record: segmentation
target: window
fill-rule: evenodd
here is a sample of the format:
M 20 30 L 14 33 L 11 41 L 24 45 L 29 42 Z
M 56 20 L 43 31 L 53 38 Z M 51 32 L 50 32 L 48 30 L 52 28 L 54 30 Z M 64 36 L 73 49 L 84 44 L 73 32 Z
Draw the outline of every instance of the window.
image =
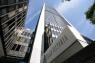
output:
M 23 42 L 27 43 L 28 41 L 28 39 L 24 39 L 26 40 Z
M 23 2 L 23 0 L 19 0 L 19 2 Z
M 8 21 L 8 25 L 9 25 L 15 21 L 15 19 L 12 19 Z
M 23 14 L 23 17 L 25 17 L 25 14 Z
M 19 50 L 21 46 L 22 45 L 18 45 L 16 49 L 16 51 L 20 51 Z
M 26 31 L 24 35 L 27 36 L 27 32 Z
M 21 46 L 21 47 L 20 51 L 23 52 L 24 52 L 25 46 Z
M 8 1 L 9 0 L 0 0 L 0 5 L 7 5 Z
M 15 50 L 15 49 L 17 45 L 18 44 L 14 44 L 14 45 L 11 50 Z
M 8 4 L 11 4 L 16 3 L 16 0 L 8 0 Z
M 6 23 L 2 25 L 2 28 L 5 29 L 8 25 L 8 23 Z M 2 22 L 2 21 L 1 20 L 1 22 Z
M 2 15 L 3 15 L 7 13 L 7 8 L 4 8 L 0 9 L 1 16 Z
M 1 22 L 2 24 L 8 20 L 8 16 L 7 15 L 1 18 Z
M 15 33 L 16 38 L 18 34 L 19 33 Z
M 9 33 L 5 34 L 7 35 L 4 34 L 4 36 L 5 38 L 11 34 L 12 32 L 8 32 L 10 30 L 9 29 L 5 32 L 7 32 Z
M 14 6 L 12 6 L 8 7 L 8 12 L 14 11 L 16 8 L 15 4 Z
M 27 36 L 30 37 L 30 33 L 27 33 Z
M 14 25 L 15 27 L 15 23 L 16 22 L 12 23 L 11 27 L 10 25 L 9 28 L 9 29 L 13 29 Z
M 23 7 L 23 4 L 19 4 L 18 7 L 19 8 Z
M 21 37 L 17 37 L 17 41 L 20 41 L 21 39 Z
M 5 39 L 6 40 L 3 40 L 7 42 L 13 34 L 10 35 L 6 37 L 4 37 Z
M 0 9 L 0 17 L 2 15 L 2 11 Z
M 20 14 L 16 16 L 18 17 L 16 18 L 18 18 L 22 15 Z
M 21 35 L 28 36 L 29 38 L 30 34 L 31 33 L 28 33 L 24 31 L 24 32 L 21 33 Z

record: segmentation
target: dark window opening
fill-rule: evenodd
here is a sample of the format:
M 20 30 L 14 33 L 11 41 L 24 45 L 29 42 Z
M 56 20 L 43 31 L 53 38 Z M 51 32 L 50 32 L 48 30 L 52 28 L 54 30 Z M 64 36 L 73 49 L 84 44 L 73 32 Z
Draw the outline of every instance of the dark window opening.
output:
M 22 15 L 20 14 L 16 17 L 18 18 Z
M 19 8 L 23 7 L 23 4 L 19 4 L 18 7 Z
M 12 20 L 8 21 L 8 25 L 9 25 L 16 20 L 14 19 L 10 19 Z
M 11 4 L 16 3 L 16 0 L 8 0 L 8 4 Z
M 14 45 L 11 50 L 14 50 L 16 48 L 17 44 L 14 44 Z
M 19 2 L 23 2 L 23 0 L 19 0 Z
M 1 15 L 3 15 L 7 13 L 7 9 L 9 8 L 2 8 L 1 10 L 0 8 Z
M 14 6 L 12 6 L 8 7 L 8 12 L 14 11 L 16 8 L 15 4 Z
M 8 16 L 7 15 L 1 18 L 1 23 L 3 23 L 7 21 L 8 20 Z
M 19 50 L 21 46 L 22 45 L 18 45 L 16 49 L 16 51 L 20 51 Z
M 15 24 L 14 22 L 10 27 L 9 25 L 9 29 L 11 29 Z

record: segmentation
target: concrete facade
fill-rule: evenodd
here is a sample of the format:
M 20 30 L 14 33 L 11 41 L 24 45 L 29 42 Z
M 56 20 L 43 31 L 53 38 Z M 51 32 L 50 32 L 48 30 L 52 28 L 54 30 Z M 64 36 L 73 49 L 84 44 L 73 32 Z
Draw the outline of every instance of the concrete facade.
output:
M 26 15 L 27 7 L 28 0 L 0 0 L 0 31 L 1 41 L 3 45 L 2 45 L 4 49 L 3 48 L 5 56 L 7 56 L 7 52 L 9 52 L 9 51 L 12 47 L 13 46 L 12 42 L 14 42 L 14 37 L 15 39 L 14 34 L 14 29 L 17 27 L 24 26 L 24 20 Z
M 41 59 L 41 63 L 64 63 L 64 61 L 65 61 L 72 56 L 87 46 L 88 44 L 87 42 L 75 28 L 63 17 L 61 17 L 61 16 L 55 9 L 46 7 L 45 10 L 45 26 L 48 26 L 49 24 L 52 34 L 53 42 L 48 48 L 46 52 L 42 53 Z M 55 40 L 54 38 L 55 36 Z M 45 44 L 45 41 L 44 42 Z
M 12 49 L 8 51 L 8 55 L 20 57 L 23 57 L 24 58 L 28 49 L 28 45 L 29 46 L 32 33 L 33 32 L 29 29 L 23 28 L 24 27 L 19 27 L 14 30 L 15 34 L 14 33 L 15 39 L 14 40 Z

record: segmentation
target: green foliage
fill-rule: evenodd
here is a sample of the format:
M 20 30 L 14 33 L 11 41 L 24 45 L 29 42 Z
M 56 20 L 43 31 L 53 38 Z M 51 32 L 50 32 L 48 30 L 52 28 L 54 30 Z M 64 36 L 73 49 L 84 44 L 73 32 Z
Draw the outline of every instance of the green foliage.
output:
M 90 20 L 92 24 L 95 24 L 95 13 L 94 15 L 95 11 L 95 3 L 94 3 L 85 14 L 86 14 L 86 18 Z

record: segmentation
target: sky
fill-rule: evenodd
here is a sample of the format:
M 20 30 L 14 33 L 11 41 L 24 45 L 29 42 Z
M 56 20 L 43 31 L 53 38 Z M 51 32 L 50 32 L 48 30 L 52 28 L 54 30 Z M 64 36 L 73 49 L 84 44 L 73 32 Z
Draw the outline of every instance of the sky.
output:
M 64 2 L 61 0 L 45 0 L 45 3 L 47 6 L 55 8 L 61 15 L 61 16 L 65 16 L 65 17 L 78 31 L 83 35 L 91 39 L 95 40 L 95 25 L 92 25 L 89 20 L 86 19 L 85 14 L 85 13 L 92 4 L 93 4 L 94 0 L 72 0 L 68 2 L 69 1 L 64 1 Z M 40 15 L 41 10 L 43 3 L 43 1 L 41 0 L 29 0 L 28 10 L 26 20 L 25 27 L 29 28 L 33 30 L 35 29 L 38 19 Z
M 28 28 L 32 29 L 34 31 L 37 23 L 39 19 L 40 13 L 42 8 L 43 2 L 42 0 L 29 0 L 28 8 L 26 17 L 25 22 L 25 27 Z
M 63 16 L 64 15 L 69 22 L 83 35 L 90 38 L 91 39 L 95 40 L 95 25 L 92 25 L 89 20 L 87 20 L 85 16 L 85 12 L 89 9 L 92 4 L 93 4 L 94 0 L 72 0 L 69 2 L 62 3 L 60 2 L 56 8 L 61 15 Z

